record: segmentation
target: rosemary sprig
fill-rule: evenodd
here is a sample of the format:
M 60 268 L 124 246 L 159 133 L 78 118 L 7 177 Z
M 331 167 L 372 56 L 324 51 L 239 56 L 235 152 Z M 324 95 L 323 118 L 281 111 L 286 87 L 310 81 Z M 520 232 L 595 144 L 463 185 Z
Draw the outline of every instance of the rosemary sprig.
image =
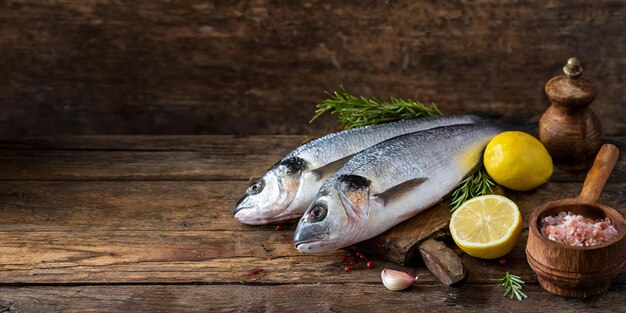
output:
M 326 112 L 330 112 L 331 114 L 338 113 L 339 117 L 339 122 L 346 128 L 353 128 L 410 118 L 436 116 L 442 116 L 441 111 L 433 104 L 427 106 L 419 102 L 397 98 L 391 98 L 387 103 L 374 98 L 370 99 L 351 95 L 342 88 L 340 91 L 336 91 L 332 93 L 327 92 L 329 98 L 316 105 L 316 109 L 315 114 L 309 122 L 310 123 Z
M 505 276 L 501 279 L 498 280 L 498 286 L 504 288 L 504 297 L 509 296 L 512 300 L 514 297 L 519 301 L 523 301 L 528 296 L 522 292 L 523 285 L 525 282 L 521 280 L 519 276 L 511 274 L 508 272 L 506 272 Z
M 463 180 L 451 196 L 450 211 L 453 212 L 457 209 L 466 201 L 475 197 L 487 194 L 493 193 L 492 186 L 496 185 L 491 179 L 483 166 L 470 176 Z
M 392 98 L 387 103 L 374 98 L 370 99 L 361 96 L 359 97 L 350 94 L 342 88 L 332 93 L 327 92 L 329 98 L 316 105 L 315 115 L 310 119 L 309 124 L 325 113 L 330 112 L 331 114 L 338 113 L 340 123 L 346 128 L 354 128 L 410 118 L 437 116 L 443 115 L 439 109 L 433 104 L 428 106 L 416 101 Z M 464 202 L 474 197 L 492 193 L 491 187 L 495 185 L 483 167 L 463 181 L 452 194 L 451 207 L 451 211 L 455 210 Z

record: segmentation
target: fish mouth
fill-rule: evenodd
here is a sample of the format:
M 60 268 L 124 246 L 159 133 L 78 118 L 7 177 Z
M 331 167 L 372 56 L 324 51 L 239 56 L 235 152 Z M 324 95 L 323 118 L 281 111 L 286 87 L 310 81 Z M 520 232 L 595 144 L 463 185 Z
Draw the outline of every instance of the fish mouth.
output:
M 236 216 L 238 212 L 242 211 L 243 210 L 253 208 L 253 206 L 242 206 L 242 205 L 244 202 L 249 196 L 246 192 L 237 202 L 233 210 L 233 216 Z
M 254 214 L 250 214 L 255 207 L 251 206 L 245 207 L 238 207 L 234 209 L 233 213 L 233 217 L 240 222 L 245 224 L 252 225 L 260 225 L 265 224 L 269 222 L 269 220 L 265 218 L 259 218 L 258 216 L 254 216 Z
M 252 206 L 240 207 L 238 206 L 233 209 L 233 216 L 236 217 L 238 213 L 244 210 L 250 209 L 254 208 Z
M 294 241 L 294 244 L 295 248 L 302 252 L 304 252 L 305 245 L 310 244 L 316 242 L 322 241 L 328 238 L 329 234 L 328 233 L 324 233 L 324 234 L 317 235 L 312 237 L 305 240 L 302 240 Z M 311 249 L 310 246 L 309 249 Z
M 256 209 L 256 207 L 252 206 L 237 208 L 233 211 L 233 215 L 235 219 L 242 223 L 250 225 L 264 225 L 270 223 L 287 221 L 299 218 L 301 217 L 301 214 L 290 214 L 288 215 L 282 214 L 279 216 L 264 216 L 260 217 L 258 214 L 254 214 L 252 209 Z

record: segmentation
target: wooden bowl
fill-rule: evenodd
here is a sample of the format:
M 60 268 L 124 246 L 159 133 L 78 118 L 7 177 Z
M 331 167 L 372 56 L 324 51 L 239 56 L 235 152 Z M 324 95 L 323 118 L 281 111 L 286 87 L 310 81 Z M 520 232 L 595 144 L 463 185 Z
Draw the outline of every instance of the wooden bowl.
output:
M 622 271 L 626 263 L 626 222 L 623 216 L 615 210 L 597 202 L 598 197 L 616 162 L 619 152 L 614 145 L 604 145 L 600 150 L 592 168 L 588 174 L 581 193 L 577 198 L 554 201 L 541 206 L 534 211 L 529 220 L 529 235 L 526 250 L 527 259 L 530 266 L 537 275 L 540 285 L 546 290 L 557 295 L 569 297 L 585 297 L 601 293 L 607 290 L 613 281 Z M 569 212 L 596 219 L 608 217 L 618 233 L 613 239 L 596 246 L 586 247 L 575 247 L 555 242 L 542 235 L 540 231 L 542 219 L 547 216 L 554 216 L 561 212 Z

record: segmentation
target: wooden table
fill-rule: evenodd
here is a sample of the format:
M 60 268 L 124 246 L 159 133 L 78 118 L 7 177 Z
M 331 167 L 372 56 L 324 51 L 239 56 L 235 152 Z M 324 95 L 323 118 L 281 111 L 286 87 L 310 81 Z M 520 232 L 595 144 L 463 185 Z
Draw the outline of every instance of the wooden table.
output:
M 443 311 L 450 312 L 471 311 L 492 312 L 587 311 L 626 312 L 626 275 L 622 274 L 606 294 L 584 300 L 559 298 L 541 290 L 525 259 L 526 225 L 520 241 L 503 266 L 493 261 L 482 261 L 463 255 L 462 259 L 469 272 L 467 281 L 458 287 L 443 286 L 421 265 L 404 269 L 420 276 L 418 284 L 403 292 L 390 292 L 380 283 L 380 269 L 400 267 L 378 260 L 376 269 L 357 268 L 346 274 L 340 264 L 341 251 L 330 255 L 302 255 L 292 247 L 293 223 L 280 232 L 273 226 L 252 227 L 240 224 L 231 217 L 232 207 L 246 186 L 250 176 L 258 175 L 300 142 L 304 136 L 107 136 L 89 137 L 0 138 L 0 312 L 133 312 L 286 311 Z M 525 222 L 534 207 L 549 200 L 576 196 L 585 174 L 575 175 L 557 171 L 551 182 L 530 193 L 507 193 L 521 208 Z M 626 214 L 624 192 L 626 185 L 626 136 L 607 139 L 620 147 L 622 155 L 600 201 Z M 521 303 L 504 297 L 493 281 L 506 271 L 520 275 L 527 283 L 524 289 L 529 298 Z

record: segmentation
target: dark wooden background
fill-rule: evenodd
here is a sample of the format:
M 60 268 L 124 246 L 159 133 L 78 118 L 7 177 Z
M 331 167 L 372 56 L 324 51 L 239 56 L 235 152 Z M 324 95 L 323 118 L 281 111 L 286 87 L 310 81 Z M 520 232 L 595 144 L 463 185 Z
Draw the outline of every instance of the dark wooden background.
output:
M 607 135 L 624 134 L 626 58 L 626 2 L 609 0 L 571 1 L 304 1 L 160 1 L 146 0 L 124 1 L 102 0 L 98 1 L 52 0 L 15 1 L 3 0 L 0 7 L 0 134 L 247 134 L 314 133 L 333 125 L 329 117 L 315 127 L 305 124 L 313 111 L 313 105 L 324 97 L 323 90 L 335 90 L 341 85 L 354 93 L 385 98 L 390 96 L 405 97 L 436 103 L 446 114 L 488 109 L 510 115 L 539 116 L 548 105 L 542 87 L 548 79 L 559 73 L 568 56 L 577 56 L 582 60 L 586 75 L 597 82 L 600 92 L 593 107 L 601 118 Z

